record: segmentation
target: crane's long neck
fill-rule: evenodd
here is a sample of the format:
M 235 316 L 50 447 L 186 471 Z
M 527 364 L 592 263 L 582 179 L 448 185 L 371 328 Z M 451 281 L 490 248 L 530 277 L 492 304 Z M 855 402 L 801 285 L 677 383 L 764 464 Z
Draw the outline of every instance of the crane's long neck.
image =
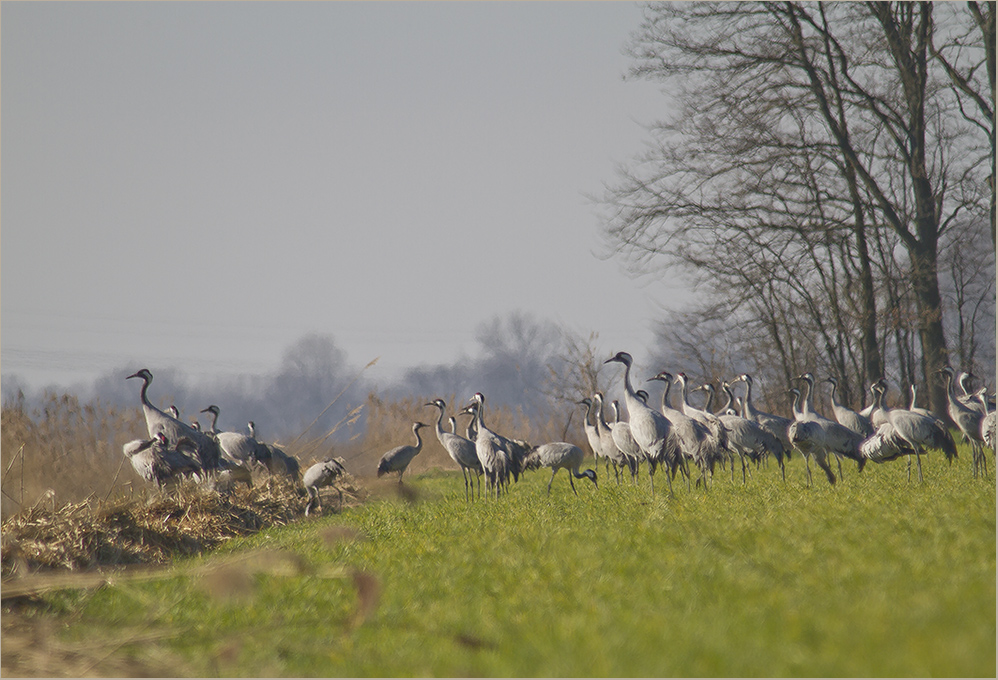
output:
M 734 399 L 733 394 L 729 385 L 722 382 L 722 389 L 726 395 L 726 402 L 719 411 L 724 414 L 728 409 L 733 407 Z
M 601 396 L 597 396 L 593 403 L 597 406 L 596 415 L 596 425 L 599 432 L 609 431 L 609 426 L 605 420 L 603 412 L 603 404 Z
M 619 407 L 618 401 L 614 400 L 611 404 L 611 408 L 613 412 L 614 416 L 614 424 L 621 422 L 620 418 Z
M 796 389 L 792 391 L 793 397 L 792 411 L 794 412 L 795 419 L 799 421 L 803 419 L 803 413 L 800 406 L 801 402 L 801 392 Z
M 436 404 L 434 404 L 439 410 L 438 417 L 436 421 L 435 428 L 438 439 L 442 439 L 442 436 L 445 432 L 443 428 L 442 423 L 444 415 L 444 408 Z
M 713 413 L 712 408 L 713 401 L 714 397 L 714 388 L 712 384 L 706 383 L 702 389 L 706 392 L 706 397 L 704 407 L 704 411 L 708 413 Z
M 916 406 L 916 401 L 917 389 L 915 384 L 910 385 L 910 392 L 911 396 L 909 406 L 909 410 L 913 410 Z
M 150 408 L 155 408 L 151 403 L 148 398 L 147 393 L 148 388 L 151 383 L 151 378 L 143 378 L 143 383 L 142 387 L 140 391 L 140 399 L 143 406 Z
M 420 428 L 416 427 L 417 428 L 413 428 L 413 433 L 415 437 L 416 441 L 415 447 L 417 451 L 421 449 L 422 443 L 421 437 L 419 432 Z
M 830 380 L 831 388 L 831 392 L 830 396 L 833 407 L 840 407 L 843 405 L 838 401 L 837 394 L 837 382 Z
M 664 382 L 664 389 L 661 400 L 661 408 L 664 414 L 665 413 L 672 409 L 669 401 L 669 397 L 671 388 L 671 381 L 667 379 L 662 382 Z
M 587 408 L 584 424 L 586 428 L 595 427 L 595 423 L 591 424 L 590 420 L 593 413 L 594 404 L 594 400 L 591 400 L 586 404 Z
M 809 416 L 814 413 L 813 409 L 812 398 L 813 397 L 812 388 L 813 381 L 808 378 L 804 378 L 805 388 L 802 394 L 801 402 L 802 404 L 801 411 L 805 416 Z

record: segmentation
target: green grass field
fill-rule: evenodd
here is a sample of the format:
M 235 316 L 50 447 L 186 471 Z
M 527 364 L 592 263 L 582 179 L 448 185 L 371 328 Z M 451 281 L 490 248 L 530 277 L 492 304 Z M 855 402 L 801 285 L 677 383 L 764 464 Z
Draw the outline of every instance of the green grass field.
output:
M 547 497 L 548 471 L 529 473 L 503 500 L 466 503 L 460 473 L 433 472 L 406 480 L 419 499 L 414 502 L 388 494 L 360 508 L 235 540 L 213 555 L 178 562 L 163 578 L 45 596 L 45 607 L 28 617 L 57 622 L 59 644 L 127 659 L 179 675 L 313 676 L 995 676 L 995 482 L 971 479 L 969 451 L 961 450 L 960 462 L 950 468 L 937 454 L 924 459 L 926 483 L 907 482 L 904 462 L 869 466 L 860 476 L 848 462 L 844 481 L 832 489 L 816 469 L 814 488 L 805 488 L 803 460 L 794 457 L 784 486 L 775 465 L 754 472 L 747 485 L 720 471 L 709 494 L 677 484 L 675 499 L 666 497 L 663 472 L 657 476 L 659 495 L 652 499 L 644 471 L 638 488 L 600 475 L 600 489 L 577 479 L 578 498 L 561 471 Z M 225 561 L 244 556 L 253 558 L 242 564 Z

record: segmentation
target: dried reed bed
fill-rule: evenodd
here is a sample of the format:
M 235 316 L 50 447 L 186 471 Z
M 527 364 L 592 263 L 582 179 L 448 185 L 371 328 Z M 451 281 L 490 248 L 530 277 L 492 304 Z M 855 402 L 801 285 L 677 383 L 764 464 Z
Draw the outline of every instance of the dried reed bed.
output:
M 0 416 L 0 461 L 2 465 L 2 505 L 0 511 L 5 519 L 45 498 L 59 502 L 79 502 L 95 493 L 103 498 L 130 492 L 130 483 L 139 483 L 127 462 L 123 465 L 122 447 L 126 442 L 146 435 L 144 416 L 139 408 L 120 408 L 106 405 L 97 400 L 81 404 L 76 396 L 47 393 L 41 406 L 29 412 L 22 401 L 4 407 Z
M 43 501 L 4 522 L 2 540 L 2 571 L 4 577 L 33 573 L 43 568 L 82 570 L 111 566 L 147 563 L 163 563 L 177 556 L 201 554 L 236 536 L 248 535 L 266 527 L 284 525 L 302 518 L 307 500 L 300 486 L 282 478 L 274 477 L 250 489 L 240 485 L 230 494 L 221 494 L 188 481 L 167 492 L 152 492 L 148 500 L 121 498 L 107 502 L 93 500 L 53 507 Z M 365 493 L 349 475 L 337 485 L 343 493 L 344 506 L 355 506 L 364 501 Z M 338 510 L 338 502 L 323 504 L 327 512 Z

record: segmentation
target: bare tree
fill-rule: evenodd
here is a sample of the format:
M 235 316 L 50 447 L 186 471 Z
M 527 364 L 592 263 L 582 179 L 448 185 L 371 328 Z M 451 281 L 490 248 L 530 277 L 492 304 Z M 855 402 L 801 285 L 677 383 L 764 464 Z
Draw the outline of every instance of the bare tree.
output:
M 878 306 L 907 316 L 913 303 L 921 355 L 920 371 L 936 411 L 945 412 L 945 397 L 935 371 L 948 359 L 938 267 L 939 241 L 960 215 L 990 209 L 976 188 L 989 168 L 990 146 L 976 127 L 953 115 L 959 105 L 928 48 L 934 27 L 932 3 L 783 3 L 688 3 L 650 6 L 632 45 L 633 76 L 660 80 L 676 93 L 673 117 L 652 127 L 655 143 L 647 155 L 621 173 L 621 182 L 608 191 L 607 241 L 639 273 L 663 268 L 688 275 L 731 309 L 754 320 L 788 368 L 803 361 L 836 373 L 846 394 L 863 395 L 862 385 L 885 370 L 883 334 L 892 332 Z M 877 250 L 891 258 L 878 272 L 900 277 L 878 280 Z M 900 304 L 891 295 L 910 289 L 911 295 Z M 898 270 L 897 250 L 904 253 L 904 269 Z

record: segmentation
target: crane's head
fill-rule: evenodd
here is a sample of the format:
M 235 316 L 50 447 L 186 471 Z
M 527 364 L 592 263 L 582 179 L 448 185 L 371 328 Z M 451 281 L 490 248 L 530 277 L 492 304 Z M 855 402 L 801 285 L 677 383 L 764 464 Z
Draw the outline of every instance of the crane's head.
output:
M 219 415 L 220 411 L 216 405 L 213 404 L 199 412 L 206 413 L 204 412 L 210 413 L 216 417 Z
M 168 440 L 164 432 L 158 431 L 153 438 L 157 441 L 155 443 L 162 447 L 166 447 L 168 444 Z
M 584 405 L 588 407 L 592 405 L 592 401 L 589 397 L 585 397 L 581 400 L 576 402 L 577 404 Z
M 645 390 L 640 389 L 635 392 L 635 394 L 642 402 L 647 403 L 649 395 Z M 615 402 L 616 404 L 616 399 Z
M 628 367 L 632 366 L 633 358 L 629 353 L 621 351 L 617 353 L 612 357 L 603 363 L 607 363 L 616 362 L 621 363 Z
M 141 378 L 147 382 L 151 382 L 153 378 L 151 373 L 148 369 L 144 368 L 133 374 L 126 377 L 126 379 L 137 378 Z
M 670 372 L 664 370 L 646 380 L 646 382 L 657 381 L 668 382 L 672 382 L 674 378 Z
M 597 473 L 592 469 L 587 469 L 583 471 L 582 470 L 582 474 L 590 480 L 598 490 Z
M 812 373 L 807 372 L 797 376 L 797 380 L 803 380 L 813 385 L 815 381 Z
M 476 404 L 483 404 L 485 400 L 484 395 L 480 392 L 476 392 L 470 400 Z
M 419 431 L 418 430 L 428 426 L 424 423 L 418 421 L 413 423 L 412 429 L 414 433 Z
M 442 411 L 446 408 L 446 404 L 443 399 L 437 398 L 432 401 L 423 405 L 427 406 L 434 406 L 438 408 Z
M 837 379 L 833 377 L 830 376 L 826 378 L 821 382 L 827 382 L 833 385 L 833 386 L 837 386 Z

